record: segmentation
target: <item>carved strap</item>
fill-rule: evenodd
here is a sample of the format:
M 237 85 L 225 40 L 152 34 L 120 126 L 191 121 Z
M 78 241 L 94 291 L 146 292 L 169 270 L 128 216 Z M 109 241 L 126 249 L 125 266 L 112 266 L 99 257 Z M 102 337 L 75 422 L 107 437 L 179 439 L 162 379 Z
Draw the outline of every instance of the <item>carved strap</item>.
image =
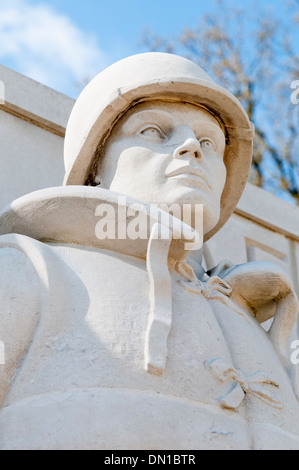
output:
M 222 408 L 237 409 L 240 405 L 247 394 L 251 394 L 273 407 L 278 409 L 282 409 L 282 404 L 280 396 L 279 384 L 267 373 L 263 371 L 256 371 L 247 376 L 226 361 L 217 358 L 212 360 L 209 364 L 209 366 L 214 374 L 221 382 L 230 381 L 231 387 L 229 391 L 217 400 Z
M 149 373 L 157 375 L 162 375 L 165 369 L 167 354 L 167 341 L 172 321 L 172 298 L 171 279 L 168 267 L 168 254 L 172 237 L 172 231 L 160 224 L 156 223 L 152 229 L 147 252 L 147 267 L 150 284 L 150 303 L 151 307 L 146 335 L 145 348 L 145 368 Z M 163 239 L 161 239 L 161 231 L 163 228 Z

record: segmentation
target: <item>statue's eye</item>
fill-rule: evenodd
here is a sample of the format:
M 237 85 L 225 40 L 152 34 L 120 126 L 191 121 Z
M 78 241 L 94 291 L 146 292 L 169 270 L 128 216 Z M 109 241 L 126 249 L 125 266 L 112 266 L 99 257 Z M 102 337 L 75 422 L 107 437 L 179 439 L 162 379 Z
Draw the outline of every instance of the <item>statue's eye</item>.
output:
M 207 138 L 203 138 L 199 140 L 201 148 L 204 150 L 209 151 L 214 151 L 216 150 L 215 145 L 213 141 Z
M 165 135 L 163 131 L 156 126 L 152 126 L 152 125 L 141 129 L 139 132 L 139 134 L 150 139 L 157 140 L 159 140 L 160 141 L 165 139 Z

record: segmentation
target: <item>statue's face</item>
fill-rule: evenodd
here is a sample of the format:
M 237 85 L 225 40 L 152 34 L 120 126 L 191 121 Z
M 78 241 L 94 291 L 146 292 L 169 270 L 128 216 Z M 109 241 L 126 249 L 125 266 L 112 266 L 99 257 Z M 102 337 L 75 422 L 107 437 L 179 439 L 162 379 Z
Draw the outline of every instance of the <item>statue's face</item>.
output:
M 195 105 L 183 103 L 155 101 L 137 105 L 124 115 L 115 127 L 105 146 L 103 157 L 99 163 L 98 178 L 101 182 L 101 186 L 148 203 L 159 204 L 189 204 L 193 205 L 202 203 L 204 207 L 204 233 L 208 232 L 217 224 L 220 214 L 220 201 L 226 178 L 226 168 L 223 161 L 225 146 L 225 136 L 216 119 L 207 111 Z

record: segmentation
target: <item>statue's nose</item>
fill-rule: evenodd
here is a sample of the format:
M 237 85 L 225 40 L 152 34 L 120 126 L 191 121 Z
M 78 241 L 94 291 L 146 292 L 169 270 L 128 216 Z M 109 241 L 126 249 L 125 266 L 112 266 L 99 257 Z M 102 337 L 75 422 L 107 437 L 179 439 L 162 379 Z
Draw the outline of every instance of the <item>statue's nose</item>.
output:
M 191 158 L 189 157 L 194 158 L 200 159 L 202 157 L 202 153 L 200 144 L 198 140 L 194 137 L 190 137 L 186 139 L 184 143 L 175 149 L 174 154 L 174 158 L 185 158 L 183 157 Z

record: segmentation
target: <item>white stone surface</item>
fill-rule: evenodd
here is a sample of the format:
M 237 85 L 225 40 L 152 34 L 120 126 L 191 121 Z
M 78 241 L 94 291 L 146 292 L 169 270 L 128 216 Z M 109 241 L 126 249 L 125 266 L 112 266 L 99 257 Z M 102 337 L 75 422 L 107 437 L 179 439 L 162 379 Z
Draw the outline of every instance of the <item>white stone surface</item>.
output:
M 145 258 L 149 256 L 147 241 L 99 241 L 94 235 L 94 212 L 99 202 L 117 203 L 116 194 L 95 188 L 70 188 L 42 191 L 13 204 L 11 213 L 1 217 L 3 231 L 9 226 L 25 235 L 4 235 L 1 239 L 1 266 L 10 266 L 9 270 L 1 269 L 1 298 L 6 300 L 1 316 L 3 339 L 7 345 L 7 365 L 2 370 L 1 391 L 3 406 L 0 416 L 0 448 L 104 448 L 167 448 L 172 449 L 213 448 L 251 448 L 253 439 L 255 448 L 298 448 L 297 403 L 288 378 L 269 340 L 242 299 L 242 276 L 252 292 L 249 301 L 267 308 L 267 295 L 273 296 L 273 291 L 266 292 L 263 286 L 269 275 L 271 288 L 282 293 L 276 286 L 281 282 L 289 292 L 290 287 L 282 272 L 270 265 L 254 266 L 252 281 L 248 277 L 248 271 L 234 271 L 222 281 L 217 276 L 205 294 L 201 296 L 202 282 L 186 279 L 175 269 L 185 250 L 174 249 L 167 271 L 165 241 L 157 240 L 165 258 L 159 257 L 159 282 L 164 282 L 163 271 L 171 278 L 171 326 L 167 343 L 167 359 L 162 376 L 147 372 L 145 340 L 150 311 L 149 280 Z M 227 283 L 234 286 L 234 296 L 226 297 Z M 259 283 L 262 299 L 257 291 L 256 280 L 260 269 Z M 247 427 L 248 414 L 256 432 Z M 230 388 L 238 385 L 238 394 Z M 25 353 L 27 358 L 19 365 Z
M 16 198 L 28 193 L 45 187 L 61 185 L 64 171 L 63 162 L 63 150 L 65 129 L 69 115 L 74 103 L 72 99 L 0 65 L 0 81 L 2 85 L 3 99 L 0 104 L 0 165 L 1 169 L 0 176 L 0 209 Z
M 51 131 L 55 131 L 59 134 L 64 134 L 67 121 L 71 110 L 74 104 L 74 100 L 54 90 L 8 68 L 0 64 L 0 79 L 3 84 L 4 90 L 4 98 L 3 109 L 27 119 L 45 128 L 49 128 Z
M 275 197 L 270 193 L 252 185 L 248 184 L 239 202 L 236 212 L 241 215 L 265 226 L 273 231 L 277 231 L 282 234 L 299 242 L 299 226 L 298 207 L 290 204 L 283 200 Z
M 299 449 L 299 415 L 297 371 L 290 361 L 289 339 L 294 335 L 298 303 L 293 287 L 298 281 L 298 235 L 295 220 L 299 208 L 290 209 L 290 220 L 285 214 L 287 205 L 272 196 L 265 196 L 265 209 L 257 203 L 262 193 L 249 186 L 246 200 L 240 202 L 236 212 L 223 228 L 204 245 L 204 262 L 209 271 L 207 275 L 201 265 L 202 250 L 189 252 L 185 245 L 195 234 L 191 227 L 177 240 L 180 222 L 174 219 L 171 228 L 164 226 L 164 240 L 154 237 L 161 225 L 159 208 L 151 212 L 156 183 L 146 171 L 136 186 L 130 173 L 140 165 L 159 160 L 157 175 L 163 173 L 161 161 L 176 160 L 193 165 L 197 172 L 210 178 L 209 168 L 221 166 L 223 152 L 215 152 L 216 160 L 211 159 L 208 146 L 201 145 L 208 137 L 215 146 L 216 135 L 222 128 L 220 119 L 208 135 L 202 121 L 215 122 L 193 104 L 165 102 L 158 92 L 159 103 L 135 106 L 113 129 L 98 155 L 104 159 L 93 176 L 108 188 L 74 186 L 45 189 L 16 200 L 0 214 L 0 270 L 1 340 L 6 344 L 6 364 L 0 367 L 0 449 Z M 237 199 L 232 187 L 221 200 L 208 198 L 210 187 L 203 180 L 178 178 L 175 183 L 181 205 L 189 194 L 194 194 L 193 202 L 204 202 L 215 217 L 210 216 L 202 232 L 211 234 L 222 216 L 232 212 Z M 100 239 L 98 235 L 98 206 L 114 208 L 107 217 L 107 224 L 117 220 L 118 228 L 127 228 L 132 221 L 132 203 L 148 228 L 145 239 Z M 80 118 L 88 128 L 97 116 L 89 116 L 90 97 L 84 102 L 84 93 L 79 101 L 79 109 L 87 108 Z M 125 93 L 115 94 L 109 116 L 120 111 Z M 137 128 L 132 128 L 131 116 L 150 109 L 156 112 L 144 121 L 139 115 Z M 76 128 L 76 110 L 69 124 L 67 149 L 79 150 L 69 141 Z M 208 88 L 201 80 L 193 82 L 193 92 Z M 84 148 L 93 149 L 95 133 L 91 131 Z M 226 111 L 226 127 L 231 113 L 242 108 L 236 103 Z M 91 159 L 89 154 L 80 176 L 85 179 Z M 155 63 L 155 54 L 143 56 L 142 63 Z M 124 157 L 133 161 L 118 174 Z M 105 113 L 97 121 L 97 131 L 105 125 Z M 141 91 L 138 82 L 131 89 L 131 98 Z M 151 101 L 161 85 L 152 82 Z M 182 66 L 181 83 L 191 78 Z M 236 173 L 228 173 L 231 183 L 239 184 Z M 271 320 L 269 332 L 259 324 Z M 119 205 L 119 192 L 126 196 L 123 206 Z M 200 135 L 196 135 L 193 120 L 199 123 Z M 219 189 L 223 188 L 222 173 L 218 172 Z M 214 88 L 218 98 L 227 92 Z M 127 77 L 135 59 L 130 57 Z M 231 162 L 224 157 L 227 173 Z M 169 79 L 163 78 L 163 94 Z M 282 207 L 284 215 L 276 218 Z M 83 164 L 81 152 L 78 159 Z M 120 217 L 125 208 L 125 218 Z
M 54 186 L 59 186 L 62 180 L 61 176 L 63 172 L 63 163 L 61 156 L 63 149 L 63 138 L 52 133 L 46 131 L 24 120 L 0 110 L 0 142 L 1 148 L 0 163 L 1 167 L 0 180 L 1 189 L 0 198 L 0 207 L 2 208 L 16 198 L 21 196 L 29 192 L 47 187 L 49 183 Z

